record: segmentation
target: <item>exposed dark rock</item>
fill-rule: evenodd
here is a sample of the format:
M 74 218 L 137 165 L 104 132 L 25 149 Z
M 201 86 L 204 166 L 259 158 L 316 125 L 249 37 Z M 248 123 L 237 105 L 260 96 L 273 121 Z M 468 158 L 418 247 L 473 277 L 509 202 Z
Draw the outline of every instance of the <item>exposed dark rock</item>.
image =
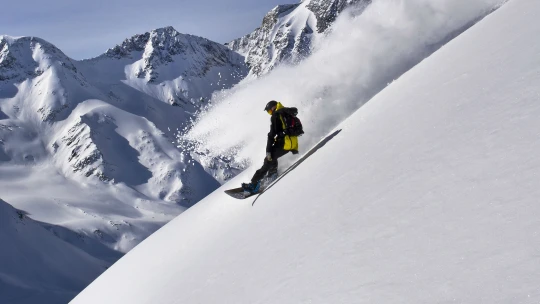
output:
M 301 3 L 289 5 L 278 5 L 263 18 L 262 25 L 253 32 L 241 38 L 234 40 L 227 44 L 229 48 L 245 56 L 246 63 L 250 69 L 250 74 L 260 76 L 267 73 L 280 64 L 296 64 L 312 54 L 314 36 L 325 32 L 342 12 L 348 7 L 356 7 L 362 10 L 371 3 L 371 0 L 307 0 Z M 307 10 L 316 21 L 316 26 L 310 22 L 305 13 L 293 15 L 302 10 Z

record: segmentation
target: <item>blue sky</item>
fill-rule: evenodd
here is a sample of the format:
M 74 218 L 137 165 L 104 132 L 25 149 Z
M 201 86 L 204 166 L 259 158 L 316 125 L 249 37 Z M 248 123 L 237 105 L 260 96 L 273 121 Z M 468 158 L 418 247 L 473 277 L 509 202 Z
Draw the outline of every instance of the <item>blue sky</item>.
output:
M 21 36 L 34 36 L 42 38 L 54 44 L 70 57 L 80 59 L 95 57 L 132 35 L 146 32 L 153 29 L 171 25 L 180 32 L 201 36 L 218 42 L 224 43 L 249 33 L 260 25 L 265 14 L 278 4 L 297 4 L 300 0 L 132 0 L 128 1 L 111 0 L 107 1 L 99 0 L 86 1 L 74 0 L 55 0 L 49 1 L 27 0 L 3 1 L 0 5 L 2 12 L 0 19 L 0 35 Z

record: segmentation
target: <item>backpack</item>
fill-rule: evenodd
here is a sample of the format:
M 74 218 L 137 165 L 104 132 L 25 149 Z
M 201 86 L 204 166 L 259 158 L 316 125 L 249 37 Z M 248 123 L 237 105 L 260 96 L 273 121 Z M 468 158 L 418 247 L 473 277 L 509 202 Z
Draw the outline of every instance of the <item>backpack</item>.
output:
M 302 124 L 299 118 L 296 116 L 298 112 L 297 108 L 293 107 L 294 108 L 283 108 L 280 112 L 283 124 L 283 127 L 285 135 L 294 136 L 300 136 L 304 133 Z

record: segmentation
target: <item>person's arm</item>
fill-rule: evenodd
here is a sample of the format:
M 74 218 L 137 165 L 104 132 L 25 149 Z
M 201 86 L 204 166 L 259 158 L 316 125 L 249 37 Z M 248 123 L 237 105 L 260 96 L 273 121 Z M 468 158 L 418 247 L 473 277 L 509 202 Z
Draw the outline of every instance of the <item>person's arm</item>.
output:
M 273 143 L 274 143 L 276 135 L 277 135 L 275 130 L 276 130 L 275 126 L 275 122 L 277 115 L 272 115 L 271 120 L 270 132 L 268 134 L 267 141 L 266 152 L 271 152 Z

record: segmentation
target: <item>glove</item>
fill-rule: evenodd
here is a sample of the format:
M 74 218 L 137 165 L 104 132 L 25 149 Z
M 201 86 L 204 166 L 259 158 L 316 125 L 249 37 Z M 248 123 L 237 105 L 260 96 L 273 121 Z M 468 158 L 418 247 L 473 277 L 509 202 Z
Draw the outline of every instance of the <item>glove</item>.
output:
M 269 152 L 266 153 L 266 158 L 268 161 L 272 161 L 271 153 Z

